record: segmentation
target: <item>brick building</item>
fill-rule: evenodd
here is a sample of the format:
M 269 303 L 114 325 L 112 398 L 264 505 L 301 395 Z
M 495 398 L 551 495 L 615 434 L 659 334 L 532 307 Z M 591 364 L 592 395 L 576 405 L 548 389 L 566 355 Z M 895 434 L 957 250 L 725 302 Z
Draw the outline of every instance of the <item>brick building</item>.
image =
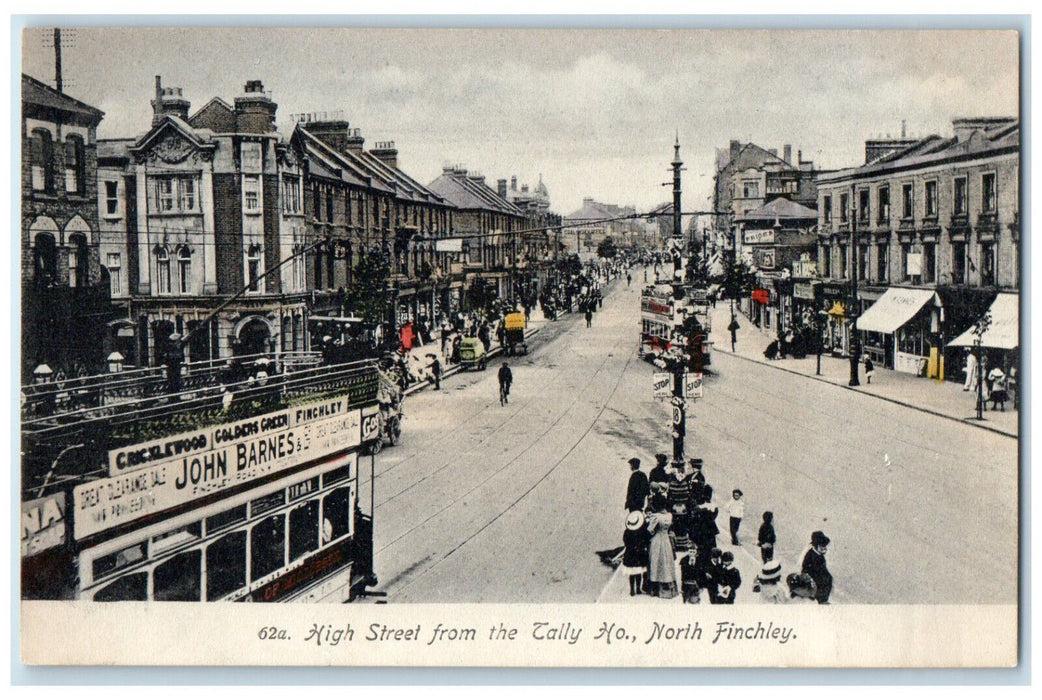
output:
M 377 142 L 374 148 L 366 151 L 361 131 L 342 118 L 307 114 L 299 116 L 290 142 L 304 164 L 306 182 L 304 200 L 310 241 L 329 240 L 319 245 L 309 269 L 309 283 L 315 291 L 315 313 L 338 314 L 350 311 L 342 306 L 342 291 L 355 283 L 355 269 L 364 251 L 382 250 L 390 263 L 389 306 L 395 309 L 394 321 L 398 326 L 408 320 L 434 319 L 442 309 L 458 308 L 461 282 L 452 280 L 453 266 L 461 266 L 457 256 L 437 249 L 437 242 L 452 230 L 454 209 L 443 197 L 419 183 L 398 167 L 398 152 L 394 142 Z
M 818 181 L 818 270 L 822 278 L 836 282 L 835 300 L 844 300 L 855 262 L 860 288 L 855 310 L 861 317 L 857 327 L 863 332 L 865 351 L 886 367 L 931 376 L 958 377 L 963 349 L 947 349 L 947 343 L 970 327 L 1000 293 L 1017 293 L 1020 277 L 1019 167 L 1020 125 L 1016 118 L 955 118 L 952 137 L 931 136 L 888 148 L 873 148 L 873 141 L 866 144 L 866 164 L 825 175 Z
M 766 204 L 777 197 L 784 197 L 804 206 L 812 208 L 816 206 L 815 177 L 821 173 L 815 170 L 813 162 L 803 160 L 801 151 L 796 152 L 796 161 L 792 160 L 792 147 L 786 143 L 780 157 L 776 149 L 766 149 L 755 144 L 732 140 L 727 149 L 717 149 L 712 206 L 713 211 L 728 213 L 715 217 L 712 235 L 714 239 L 711 246 L 714 250 L 733 250 L 741 245 L 735 219 Z
M 307 234 L 303 209 L 303 181 L 300 161 L 275 130 L 276 106 L 258 81 L 249 81 L 232 105 L 216 97 L 190 116 L 190 104 L 179 88 L 163 88 L 157 75 L 151 127 L 140 138 L 103 141 L 100 145 L 101 206 L 104 234 L 102 249 L 122 311 L 122 318 L 111 327 L 111 341 L 135 365 L 162 364 L 173 333 L 187 336 L 186 351 L 188 361 L 306 348 L 307 283 L 303 255 L 265 278 L 264 273 L 304 248 Z M 237 298 L 210 320 L 211 313 L 240 293 Z
M 21 288 L 22 306 L 21 377 L 25 382 L 41 364 L 64 375 L 102 370 L 105 356 L 104 326 L 111 317 L 107 272 L 99 263 L 98 192 L 96 174 L 97 146 L 96 129 L 104 115 L 101 111 L 23 73 L 21 83 Z
M 453 235 L 459 243 L 465 287 L 464 308 L 482 307 L 493 298 L 507 299 L 514 295 L 516 270 L 514 266 L 520 237 L 512 234 L 525 228 L 525 216 L 522 210 L 510 203 L 487 184 L 483 176 L 459 167 L 445 167 L 442 174 L 427 186 L 455 207 Z

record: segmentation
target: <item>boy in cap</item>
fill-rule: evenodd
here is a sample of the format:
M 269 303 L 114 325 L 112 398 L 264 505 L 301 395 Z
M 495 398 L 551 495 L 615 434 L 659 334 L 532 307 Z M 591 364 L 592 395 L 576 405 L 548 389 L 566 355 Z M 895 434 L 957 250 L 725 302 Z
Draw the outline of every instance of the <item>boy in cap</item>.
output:
M 825 556 L 830 540 L 822 531 L 814 531 L 811 537 L 811 545 L 802 559 L 801 572 L 808 575 L 814 581 L 816 593 L 815 598 L 819 604 L 828 604 L 833 582 L 833 578 L 827 567 Z
M 739 587 L 741 583 L 741 574 L 734 566 L 734 554 L 728 551 L 721 554 L 721 565 L 716 573 L 714 583 L 715 590 L 711 590 L 711 602 L 715 604 L 733 604 Z
M 776 540 L 776 536 L 773 524 L 773 513 L 766 510 L 763 514 L 763 521 L 759 529 L 758 536 L 758 544 L 761 550 L 762 561 L 765 563 L 773 559 L 774 547 Z

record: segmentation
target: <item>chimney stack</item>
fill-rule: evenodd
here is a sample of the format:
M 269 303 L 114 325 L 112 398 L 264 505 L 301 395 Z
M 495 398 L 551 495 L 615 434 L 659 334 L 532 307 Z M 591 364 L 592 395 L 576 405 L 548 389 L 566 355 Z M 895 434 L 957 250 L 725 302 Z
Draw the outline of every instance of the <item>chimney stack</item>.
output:
M 500 198 L 506 199 L 507 195 L 507 179 L 498 179 L 497 182 L 497 193 Z
M 53 41 L 54 39 L 55 63 L 55 79 L 56 89 L 58 93 L 63 93 L 62 63 L 61 48 L 61 30 L 58 28 L 54 28 Z
M 790 144 L 786 144 L 783 148 L 783 160 L 788 163 L 792 162 L 791 161 L 792 149 Z
M 240 133 L 270 133 L 275 131 L 275 115 L 277 106 L 264 91 L 262 81 L 258 80 L 250 80 L 245 84 L 243 95 L 235 98 L 234 104 L 236 131 Z
M 392 169 L 397 169 L 398 163 L 397 158 L 398 152 L 394 141 L 386 141 L 384 142 L 376 142 L 375 147 L 369 152 L 375 157 Z
M 182 96 L 182 88 L 162 88 L 161 79 L 157 74 L 155 81 L 156 96 L 152 103 L 154 112 L 152 124 L 154 126 L 161 122 L 166 115 L 175 116 L 187 122 L 190 102 Z

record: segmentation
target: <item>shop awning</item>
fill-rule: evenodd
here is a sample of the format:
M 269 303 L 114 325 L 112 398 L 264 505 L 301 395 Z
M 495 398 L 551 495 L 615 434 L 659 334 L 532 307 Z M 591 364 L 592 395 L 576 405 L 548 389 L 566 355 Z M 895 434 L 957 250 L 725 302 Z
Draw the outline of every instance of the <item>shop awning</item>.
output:
M 983 347 L 1010 350 L 1019 347 L 1019 294 L 999 293 L 989 309 L 991 324 L 981 337 L 981 343 Z M 972 326 L 947 345 L 952 346 L 974 346 L 977 339 Z
M 935 291 L 926 289 L 911 289 L 891 287 L 870 307 L 857 319 L 856 326 L 858 330 L 891 334 L 910 320 L 929 302 L 935 297 Z

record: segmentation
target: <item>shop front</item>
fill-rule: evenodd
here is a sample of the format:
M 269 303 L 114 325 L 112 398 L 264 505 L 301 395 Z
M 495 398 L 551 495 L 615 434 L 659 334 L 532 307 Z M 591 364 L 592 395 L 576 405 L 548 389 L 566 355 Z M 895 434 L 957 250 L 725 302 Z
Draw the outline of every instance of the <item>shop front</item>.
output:
M 856 327 L 863 334 L 862 341 L 865 346 L 873 348 L 882 364 L 897 371 L 922 376 L 943 376 L 943 365 L 937 340 L 940 324 L 941 307 L 940 300 L 934 290 L 891 287 L 857 319 Z
M 849 308 L 850 289 L 849 285 L 839 282 L 823 281 L 817 288 L 817 300 L 818 308 L 824 315 L 823 340 L 823 350 L 835 356 L 847 356 L 849 352 Z
M 999 293 L 984 316 L 986 323 L 976 322 L 948 344 L 949 348 L 961 348 L 972 352 L 978 341 L 978 330 L 985 326 L 979 338 L 982 353 L 986 355 L 988 366 L 1000 366 L 1007 375 L 1012 367 L 1019 367 L 1019 295 L 1011 293 Z

